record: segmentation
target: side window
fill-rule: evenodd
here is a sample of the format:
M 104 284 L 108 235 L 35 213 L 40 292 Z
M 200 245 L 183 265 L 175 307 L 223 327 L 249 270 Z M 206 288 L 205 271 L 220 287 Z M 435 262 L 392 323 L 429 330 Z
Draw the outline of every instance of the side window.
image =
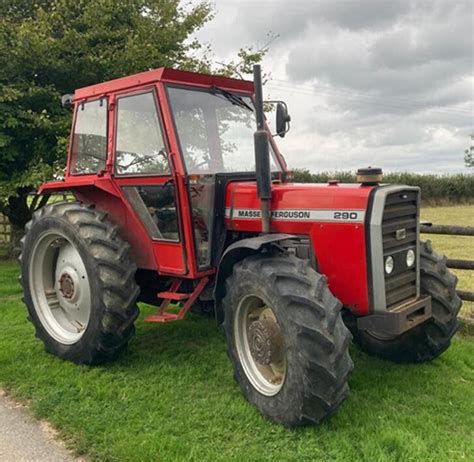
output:
M 208 170 L 211 164 L 211 156 L 208 130 L 206 127 L 206 119 L 203 110 L 198 107 L 191 107 L 179 111 L 175 111 L 175 121 L 180 138 L 182 153 L 184 157 L 188 173 L 198 173 Z M 224 171 L 221 167 L 220 171 Z M 214 142 L 214 147 L 217 145 Z
M 72 143 L 71 158 L 71 173 L 76 174 L 93 174 L 105 169 L 107 150 L 107 99 L 102 99 L 80 104 L 77 109 L 76 119 Z
M 168 161 L 159 119 L 153 94 L 151 92 L 132 96 L 118 98 L 117 111 L 116 172 L 121 175 L 130 174 L 165 174 L 169 173 Z
M 147 230 L 150 236 L 154 239 L 159 239 L 175 241 L 179 241 L 179 233 L 178 216 L 176 207 L 175 192 L 173 183 L 165 183 L 164 185 L 144 186 L 124 186 L 122 189 L 125 195 Z
M 214 205 L 215 177 L 211 176 L 203 176 L 197 180 L 196 184 L 189 185 L 189 190 L 192 207 L 192 214 L 198 264 L 201 269 L 210 265 L 212 234 L 212 229 L 214 217 Z

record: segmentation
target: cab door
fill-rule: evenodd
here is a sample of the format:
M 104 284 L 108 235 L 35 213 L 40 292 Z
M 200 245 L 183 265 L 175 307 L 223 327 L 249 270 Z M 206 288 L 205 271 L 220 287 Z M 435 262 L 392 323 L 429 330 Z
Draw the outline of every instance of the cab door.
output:
M 187 273 L 183 236 L 181 228 L 178 193 L 175 178 L 169 162 L 169 145 L 164 134 L 162 118 L 159 108 L 155 86 L 148 89 L 115 95 L 115 135 L 114 158 L 114 176 L 129 205 L 144 227 L 152 243 L 154 257 L 160 273 L 174 275 L 183 275 Z

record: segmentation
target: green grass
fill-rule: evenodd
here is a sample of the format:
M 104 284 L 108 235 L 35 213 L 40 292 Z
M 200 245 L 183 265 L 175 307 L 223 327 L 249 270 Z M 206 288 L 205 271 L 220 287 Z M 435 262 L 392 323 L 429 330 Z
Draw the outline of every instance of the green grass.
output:
M 422 208 L 421 215 L 421 219 L 429 221 L 434 224 L 447 225 L 474 226 L 474 205 L 435 207 Z M 421 239 L 428 239 L 432 241 L 434 249 L 440 254 L 444 254 L 453 259 L 461 259 L 474 260 L 474 237 L 462 236 L 432 235 L 424 234 Z M 474 271 L 462 270 L 451 270 L 459 277 L 458 288 L 471 291 L 474 291 Z M 474 318 L 474 303 L 465 301 L 461 311 L 463 315 Z
M 93 459 L 109 461 L 171 461 L 175 460 L 250 461 L 276 460 L 393 461 L 421 460 L 432 461 L 474 460 L 474 338 L 457 336 L 451 348 L 434 362 L 422 365 L 396 365 L 366 356 L 354 348 L 351 352 L 355 363 L 355 370 L 350 381 L 351 395 L 336 415 L 321 426 L 290 431 L 263 419 L 252 406 L 245 401 L 233 379 L 230 365 L 226 357 L 224 335 L 214 321 L 191 315 L 183 321 L 166 325 L 143 324 L 143 312 L 136 333 L 128 349 L 115 363 L 100 367 L 77 366 L 46 354 L 40 342 L 34 337 L 32 327 L 25 319 L 25 309 L 20 300 L 21 289 L 16 281 L 18 270 L 17 263 L 0 261 L 0 385 L 18 399 L 28 401 L 34 414 L 53 423 L 77 454 L 86 454 Z

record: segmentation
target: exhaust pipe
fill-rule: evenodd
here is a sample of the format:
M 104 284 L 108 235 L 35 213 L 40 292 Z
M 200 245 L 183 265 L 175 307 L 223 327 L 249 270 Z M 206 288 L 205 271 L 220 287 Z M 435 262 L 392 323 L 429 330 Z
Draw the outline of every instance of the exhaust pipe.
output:
M 269 147 L 268 134 L 264 126 L 263 95 L 261 73 L 261 69 L 260 65 L 253 65 L 255 101 L 256 118 L 257 128 L 254 134 L 257 189 L 257 194 L 260 200 L 261 204 L 262 233 L 269 233 L 270 229 L 270 218 L 271 216 L 270 203 L 272 195 L 271 190 L 271 178 L 269 152 Z

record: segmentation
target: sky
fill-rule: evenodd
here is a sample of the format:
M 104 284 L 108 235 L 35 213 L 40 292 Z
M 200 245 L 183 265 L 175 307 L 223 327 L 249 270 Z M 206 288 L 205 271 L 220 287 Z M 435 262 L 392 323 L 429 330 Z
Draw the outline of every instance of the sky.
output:
M 292 119 L 291 129 L 284 139 L 278 138 L 277 142 L 291 168 L 306 168 L 312 171 L 352 170 L 369 165 L 381 167 L 386 171 L 405 171 L 423 173 L 452 173 L 470 171 L 464 167 L 463 152 L 470 144 L 469 134 L 474 133 L 474 17 L 472 0 L 217 0 L 213 2 L 215 17 L 195 35 L 201 42 L 211 44 L 215 62 L 227 62 L 235 58 L 240 47 L 249 46 L 259 49 L 268 45 L 269 50 L 262 63 L 262 69 L 269 76 L 263 91 L 267 99 L 281 99 L 287 102 Z

